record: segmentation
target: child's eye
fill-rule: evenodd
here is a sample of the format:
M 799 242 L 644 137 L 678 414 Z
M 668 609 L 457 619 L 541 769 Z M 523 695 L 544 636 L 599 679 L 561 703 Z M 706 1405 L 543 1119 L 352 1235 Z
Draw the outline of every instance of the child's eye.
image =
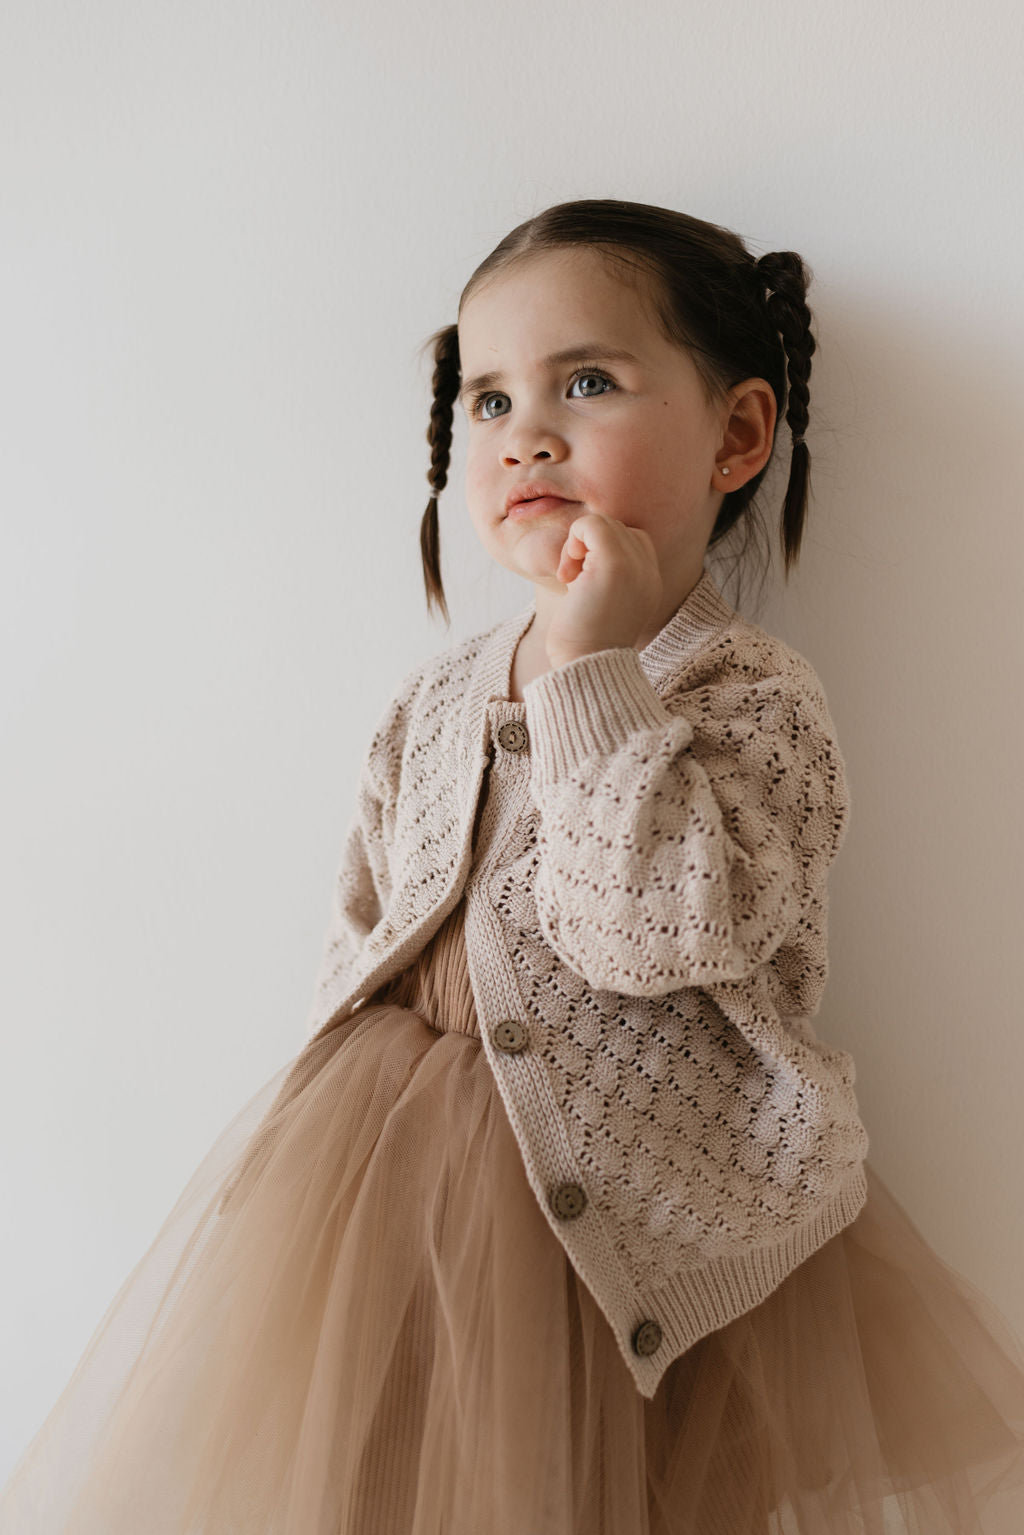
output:
M 601 369 L 588 365 L 582 365 L 570 376 L 569 385 L 580 379 L 595 377 L 599 378 L 613 390 L 618 387 L 611 378 Z M 471 417 L 477 417 L 479 413 L 478 408 L 486 399 L 502 395 L 500 391 L 482 391 L 471 396 L 470 400 L 469 413 Z M 609 391 L 603 390 L 597 393 L 585 395 L 581 398 L 597 398 Z M 487 416 L 480 418 L 485 420 L 496 418 Z

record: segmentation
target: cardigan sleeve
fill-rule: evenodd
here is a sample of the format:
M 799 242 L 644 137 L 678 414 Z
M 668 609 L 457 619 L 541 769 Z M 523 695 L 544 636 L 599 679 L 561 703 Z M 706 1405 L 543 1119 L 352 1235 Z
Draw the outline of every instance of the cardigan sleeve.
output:
M 845 835 L 850 806 L 844 766 L 820 683 L 812 667 L 795 651 L 778 674 L 754 680 L 739 676 L 662 698 L 646 675 L 635 647 L 616 647 L 588 654 L 532 680 L 524 689 L 531 739 L 530 795 L 539 813 L 536 901 L 543 936 L 560 958 L 594 987 L 653 998 L 682 987 L 741 980 L 768 961 L 821 888 Z
M 314 988 L 313 1016 L 329 989 L 337 989 L 339 975 L 355 966 L 367 936 L 387 912 L 392 886 L 388 858 L 402 754 L 409 681 L 407 677 L 388 704 L 363 755 L 357 781 L 354 806 L 345 830 L 340 859 L 332 889 L 329 917 L 322 944 L 321 958 Z

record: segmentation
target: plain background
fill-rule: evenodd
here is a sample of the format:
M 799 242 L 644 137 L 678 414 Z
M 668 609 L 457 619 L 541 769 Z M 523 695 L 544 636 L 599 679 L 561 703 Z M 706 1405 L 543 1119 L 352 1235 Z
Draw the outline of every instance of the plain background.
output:
M 823 679 L 849 772 L 854 820 L 832 877 L 830 978 L 817 1031 L 852 1052 L 872 1163 L 943 1258 L 974 1280 L 1024 1333 L 1021 939 L 1021 278 L 1022 21 L 1014 0 L 976 5 L 719 0 L 714 4 L 438 5 L 6 0 L 0 20 L 0 502 L 3 520 L 2 1197 L 0 1479 L 44 1418 L 106 1308 L 222 1125 L 301 1046 L 337 861 L 368 736 L 398 681 L 419 660 L 525 606 L 533 588 L 488 559 L 471 531 L 462 490 L 463 421 L 439 514 L 452 629 L 426 614 L 419 558 L 431 363 L 415 349 L 455 312 L 468 275 L 509 229 L 555 201 L 604 196 L 669 205 L 735 229 L 755 252 L 795 248 L 810 263 L 818 348 L 811 380 L 812 506 L 800 564 L 786 587 L 777 553 L 764 595 L 744 611 L 807 655 Z M 776 530 L 790 446 L 785 426 L 768 524 Z

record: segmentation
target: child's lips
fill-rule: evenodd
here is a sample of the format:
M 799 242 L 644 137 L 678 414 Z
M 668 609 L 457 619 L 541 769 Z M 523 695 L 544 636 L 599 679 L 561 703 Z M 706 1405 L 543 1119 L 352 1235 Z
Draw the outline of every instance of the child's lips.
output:
M 508 515 L 511 520 L 521 520 L 531 515 L 539 514 L 549 511 L 555 511 L 567 506 L 580 504 L 565 498 L 550 496 L 546 496 L 516 503 L 509 509 Z

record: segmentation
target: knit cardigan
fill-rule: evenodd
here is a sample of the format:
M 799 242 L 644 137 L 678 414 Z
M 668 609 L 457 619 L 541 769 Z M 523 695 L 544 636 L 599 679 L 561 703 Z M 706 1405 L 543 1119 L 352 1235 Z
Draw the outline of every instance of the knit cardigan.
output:
M 537 604 L 438 653 L 406 674 L 380 719 L 361 764 L 354 812 L 346 832 L 307 1032 L 315 1039 L 345 1019 L 414 959 L 464 896 L 467 960 L 483 1045 L 540 1209 L 608 1321 L 640 1394 L 652 1398 L 667 1366 L 700 1338 L 757 1305 L 802 1261 L 854 1220 L 866 1199 L 867 1133 L 859 1118 L 852 1056 L 818 1041 L 809 1019 L 818 1013 L 827 975 L 827 873 L 845 837 L 850 805 L 844 767 L 821 681 L 804 656 L 735 612 L 706 571 L 649 645 L 595 651 L 531 680 L 520 703 L 509 698 L 513 655 Z

